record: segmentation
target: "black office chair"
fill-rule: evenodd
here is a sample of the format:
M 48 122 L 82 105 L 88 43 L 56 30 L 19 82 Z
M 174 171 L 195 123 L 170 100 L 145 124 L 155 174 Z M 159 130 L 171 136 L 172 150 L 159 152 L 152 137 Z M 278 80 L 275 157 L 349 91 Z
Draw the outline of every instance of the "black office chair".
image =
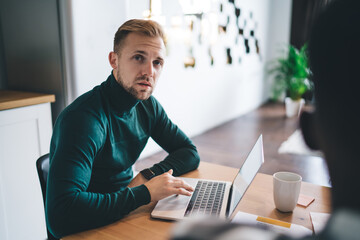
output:
M 39 178 L 42 192 L 43 197 L 44 207 L 45 209 L 46 199 L 46 189 L 47 181 L 49 170 L 49 154 L 46 154 L 42 156 L 36 161 L 36 165 Z M 48 240 L 59 240 L 53 236 L 49 231 L 47 228 L 47 230 Z

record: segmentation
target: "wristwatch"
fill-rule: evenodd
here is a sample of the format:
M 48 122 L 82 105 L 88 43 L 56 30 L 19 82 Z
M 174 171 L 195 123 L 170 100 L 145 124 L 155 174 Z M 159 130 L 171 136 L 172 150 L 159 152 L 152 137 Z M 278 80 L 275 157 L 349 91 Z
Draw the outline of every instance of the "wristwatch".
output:
M 155 173 L 149 168 L 145 168 L 147 169 L 143 169 L 143 170 L 139 172 L 148 180 L 153 179 L 151 178 L 155 177 Z

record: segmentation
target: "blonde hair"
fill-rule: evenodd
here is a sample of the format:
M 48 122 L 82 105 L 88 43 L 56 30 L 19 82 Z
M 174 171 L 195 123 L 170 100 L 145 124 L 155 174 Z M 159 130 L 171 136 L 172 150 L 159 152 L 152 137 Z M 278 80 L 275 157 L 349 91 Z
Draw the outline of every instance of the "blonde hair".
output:
M 132 32 L 143 34 L 150 37 L 161 37 L 165 45 L 166 43 L 166 39 L 162 26 L 156 22 L 151 20 L 135 19 L 131 19 L 122 24 L 119 28 L 115 34 L 114 41 L 113 51 L 116 53 L 120 53 L 123 43 L 127 35 Z

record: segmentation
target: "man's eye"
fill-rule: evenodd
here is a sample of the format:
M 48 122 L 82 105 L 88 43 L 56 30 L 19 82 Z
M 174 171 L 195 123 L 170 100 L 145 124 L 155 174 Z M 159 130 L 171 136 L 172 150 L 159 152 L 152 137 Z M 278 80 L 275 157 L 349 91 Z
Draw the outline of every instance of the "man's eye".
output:
M 156 60 L 155 62 L 154 60 L 154 65 L 162 66 L 163 65 L 162 61 L 160 61 Z
M 144 59 L 143 56 L 139 55 L 135 55 L 134 58 L 134 59 L 138 61 L 142 61 Z

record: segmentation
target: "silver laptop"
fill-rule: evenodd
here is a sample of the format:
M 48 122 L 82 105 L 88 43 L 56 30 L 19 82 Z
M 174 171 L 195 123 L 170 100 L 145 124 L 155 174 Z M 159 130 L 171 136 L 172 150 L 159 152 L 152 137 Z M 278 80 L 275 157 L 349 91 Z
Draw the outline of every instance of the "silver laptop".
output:
M 159 201 L 151 213 L 152 218 L 156 218 L 172 220 L 177 220 L 185 218 L 210 216 L 224 219 L 230 217 L 260 168 L 264 162 L 263 145 L 262 135 L 260 135 L 232 183 L 224 181 L 217 181 L 205 179 L 181 178 L 195 189 L 191 196 L 175 195 L 170 196 Z

